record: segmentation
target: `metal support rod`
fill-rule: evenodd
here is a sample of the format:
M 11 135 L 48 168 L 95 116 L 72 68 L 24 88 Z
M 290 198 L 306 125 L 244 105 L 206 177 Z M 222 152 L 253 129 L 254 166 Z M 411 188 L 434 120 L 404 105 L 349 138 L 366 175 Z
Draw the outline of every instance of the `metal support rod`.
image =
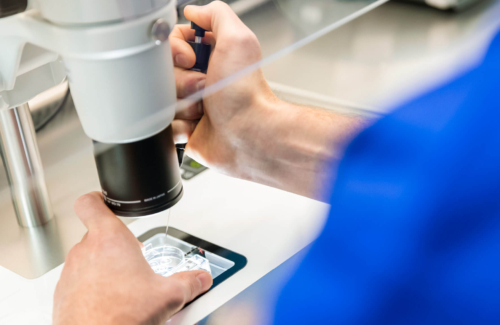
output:
M 28 103 L 14 108 L 0 110 L 0 142 L 4 164 L 10 184 L 12 199 L 17 216 L 19 225 L 30 228 L 43 225 L 49 221 L 53 216 L 51 204 L 46 187 L 42 164 L 36 139 L 36 135 Z

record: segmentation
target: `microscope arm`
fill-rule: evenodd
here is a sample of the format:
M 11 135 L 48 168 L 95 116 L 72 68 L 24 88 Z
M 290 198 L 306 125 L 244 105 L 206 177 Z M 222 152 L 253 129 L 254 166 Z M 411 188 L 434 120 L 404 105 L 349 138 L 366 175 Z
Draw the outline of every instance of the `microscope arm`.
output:
M 63 80 L 66 74 L 77 112 L 85 132 L 93 141 L 97 168 L 106 204 L 120 216 L 145 216 L 166 210 L 178 202 L 184 193 L 172 133 L 171 123 L 174 119 L 177 99 L 175 86 L 174 69 L 168 37 L 176 22 L 176 0 L 32 0 L 28 11 L 11 15 L 0 19 L 0 40 L 7 49 L 4 57 L 0 56 L 0 106 L 6 109 L 27 101 L 37 93 Z
M 154 39 L 153 30 L 154 23 L 161 20 L 173 28 L 176 21 L 175 1 L 170 1 L 167 5 L 146 15 L 130 20 L 107 24 L 88 24 L 80 26 L 54 24 L 44 19 L 38 10 L 34 9 L 12 16 L 0 19 L 0 44 L 3 50 L 0 56 L 0 95 L 3 99 L 3 107 L 13 107 L 21 101 L 26 102 L 39 92 L 61 82 L 62 62 L 66 69 L 79 115 L 87 135 L 95 140 L 108 143 L 124 143 L 148 137 L 160 131 L 174 119 L 176 98 L 175 83 L 168 41 L 158 44 Z M 41 78 L 31 78 L 33 83 L 14 86 L 19 75 L 20 64 L 26 42 L 56 54 L 51 58 L 55 59 L 45 70 L 46 78 L 57 77 L 44 87 Z M 10 98 L 13 91 L 17 94 L 15 102 Z M 118 80 L 114 77 L 118 74 L 124 76 Z M 137 126 L 137 121 L 144 121 L 143 125 Z M 57 61 L 58 54 L 64 61 Z M 32 71 L 40 66 L 32 65 Z M 141 85 L 140 80 L 148 81 Z

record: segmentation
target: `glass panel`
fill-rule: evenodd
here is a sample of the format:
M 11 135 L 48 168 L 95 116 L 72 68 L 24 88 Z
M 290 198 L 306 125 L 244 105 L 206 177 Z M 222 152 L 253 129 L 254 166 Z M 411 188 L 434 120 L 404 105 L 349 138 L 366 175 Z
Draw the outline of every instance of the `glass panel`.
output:
M 310 43 L 324 35 L 387 2 L 387 0 L 314 0 L 310 1 L 292 0 L 244 0 L 240 1 L 228 1 L 245 25 L 251 29 L 257 37 L 261 45 L 263 59 L 243 69 L 236 71 L 231 75 L 209 86 L 203 91 L 188 97 L 186 101 L 178 102 L 178 110 L 216 92 L 246 75 L 275 61 Z M 186 19 L 182 15 L 179 23 L 187 23 Z
M 387 0 L 358 0 L 354 1 L 344 0 L 316 0 L 310 1 L 288 0 L 253 1 L 252 0 L 228 1 L 242 21 L 255 33 L 261 45 L 262 53 L 262 59 L 240 67 L 221 77 L 207 85 L 204 89 L 179 100 L 175 106 L 176 111 L 180 111 L 221 90 L 253 72 L 285 56 L 323 36 L 343 25 L 389 1 Z M 134 130 L 146 129 L 171 111 L 172 107 L 168 107 L 165 111 L 152 115 L 136 123 Z M 187 22 L 181 15 L 180 23 Z

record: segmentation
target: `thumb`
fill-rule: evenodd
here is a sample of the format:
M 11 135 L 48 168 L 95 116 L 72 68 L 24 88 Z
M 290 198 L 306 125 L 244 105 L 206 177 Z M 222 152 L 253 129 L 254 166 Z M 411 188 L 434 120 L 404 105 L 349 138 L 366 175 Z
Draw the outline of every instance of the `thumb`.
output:
M 167 297 L 175 299 L 170 303 L 175 303 L 178 307 L 179 310 L 187 303 L 191 301 L 201 294 L 207 291 L 212 286 L 213 280 L 211 275 L 205 271 L 186 271 L 177 273 L 167 278 L 165 278 Z
M 209 4 L 204 6 L 195 6 L 191 5 L 186 7 L 184 12 L 186 19 L 195 23 L 199 26 L 208 31 L 212 31 L 216 39 L 219 39 L 225 33 L 237 33 L 249 31 L 248 29 L 230 7 L 225 3 L 221 1 L 214 1 Z
M 78 198 L 74 205 L 74 209 L 77 215 L 81 220 L 87 229 L 91 231 L 95 229 L 104 225 L 110 225 L 115 223 L 119 220 L 109 208 L 105 205 L 102 194 L 99 192 L 92 192 L 82 196 Z

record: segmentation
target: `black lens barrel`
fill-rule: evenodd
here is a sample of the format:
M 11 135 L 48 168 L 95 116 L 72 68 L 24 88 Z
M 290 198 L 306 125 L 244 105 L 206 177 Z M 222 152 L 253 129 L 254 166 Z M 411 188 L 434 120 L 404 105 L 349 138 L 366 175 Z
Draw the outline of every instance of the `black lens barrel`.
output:
M 180 200 L 183 194 L 183 187 L 181 179 L 177 153 L 174 145 L 171 125 L 161 132 L 149 138 L 132 143 L 120 144 L 107 144 L 94 141 L 94 154 L 100 181 L 106 205 L 118 216 L 129 217 L 144 217 L 170 208 Z
M 0 18 L 1 18 L 9 16 L 25 11 L 27 7 L 28 0 L 0 0 Z

